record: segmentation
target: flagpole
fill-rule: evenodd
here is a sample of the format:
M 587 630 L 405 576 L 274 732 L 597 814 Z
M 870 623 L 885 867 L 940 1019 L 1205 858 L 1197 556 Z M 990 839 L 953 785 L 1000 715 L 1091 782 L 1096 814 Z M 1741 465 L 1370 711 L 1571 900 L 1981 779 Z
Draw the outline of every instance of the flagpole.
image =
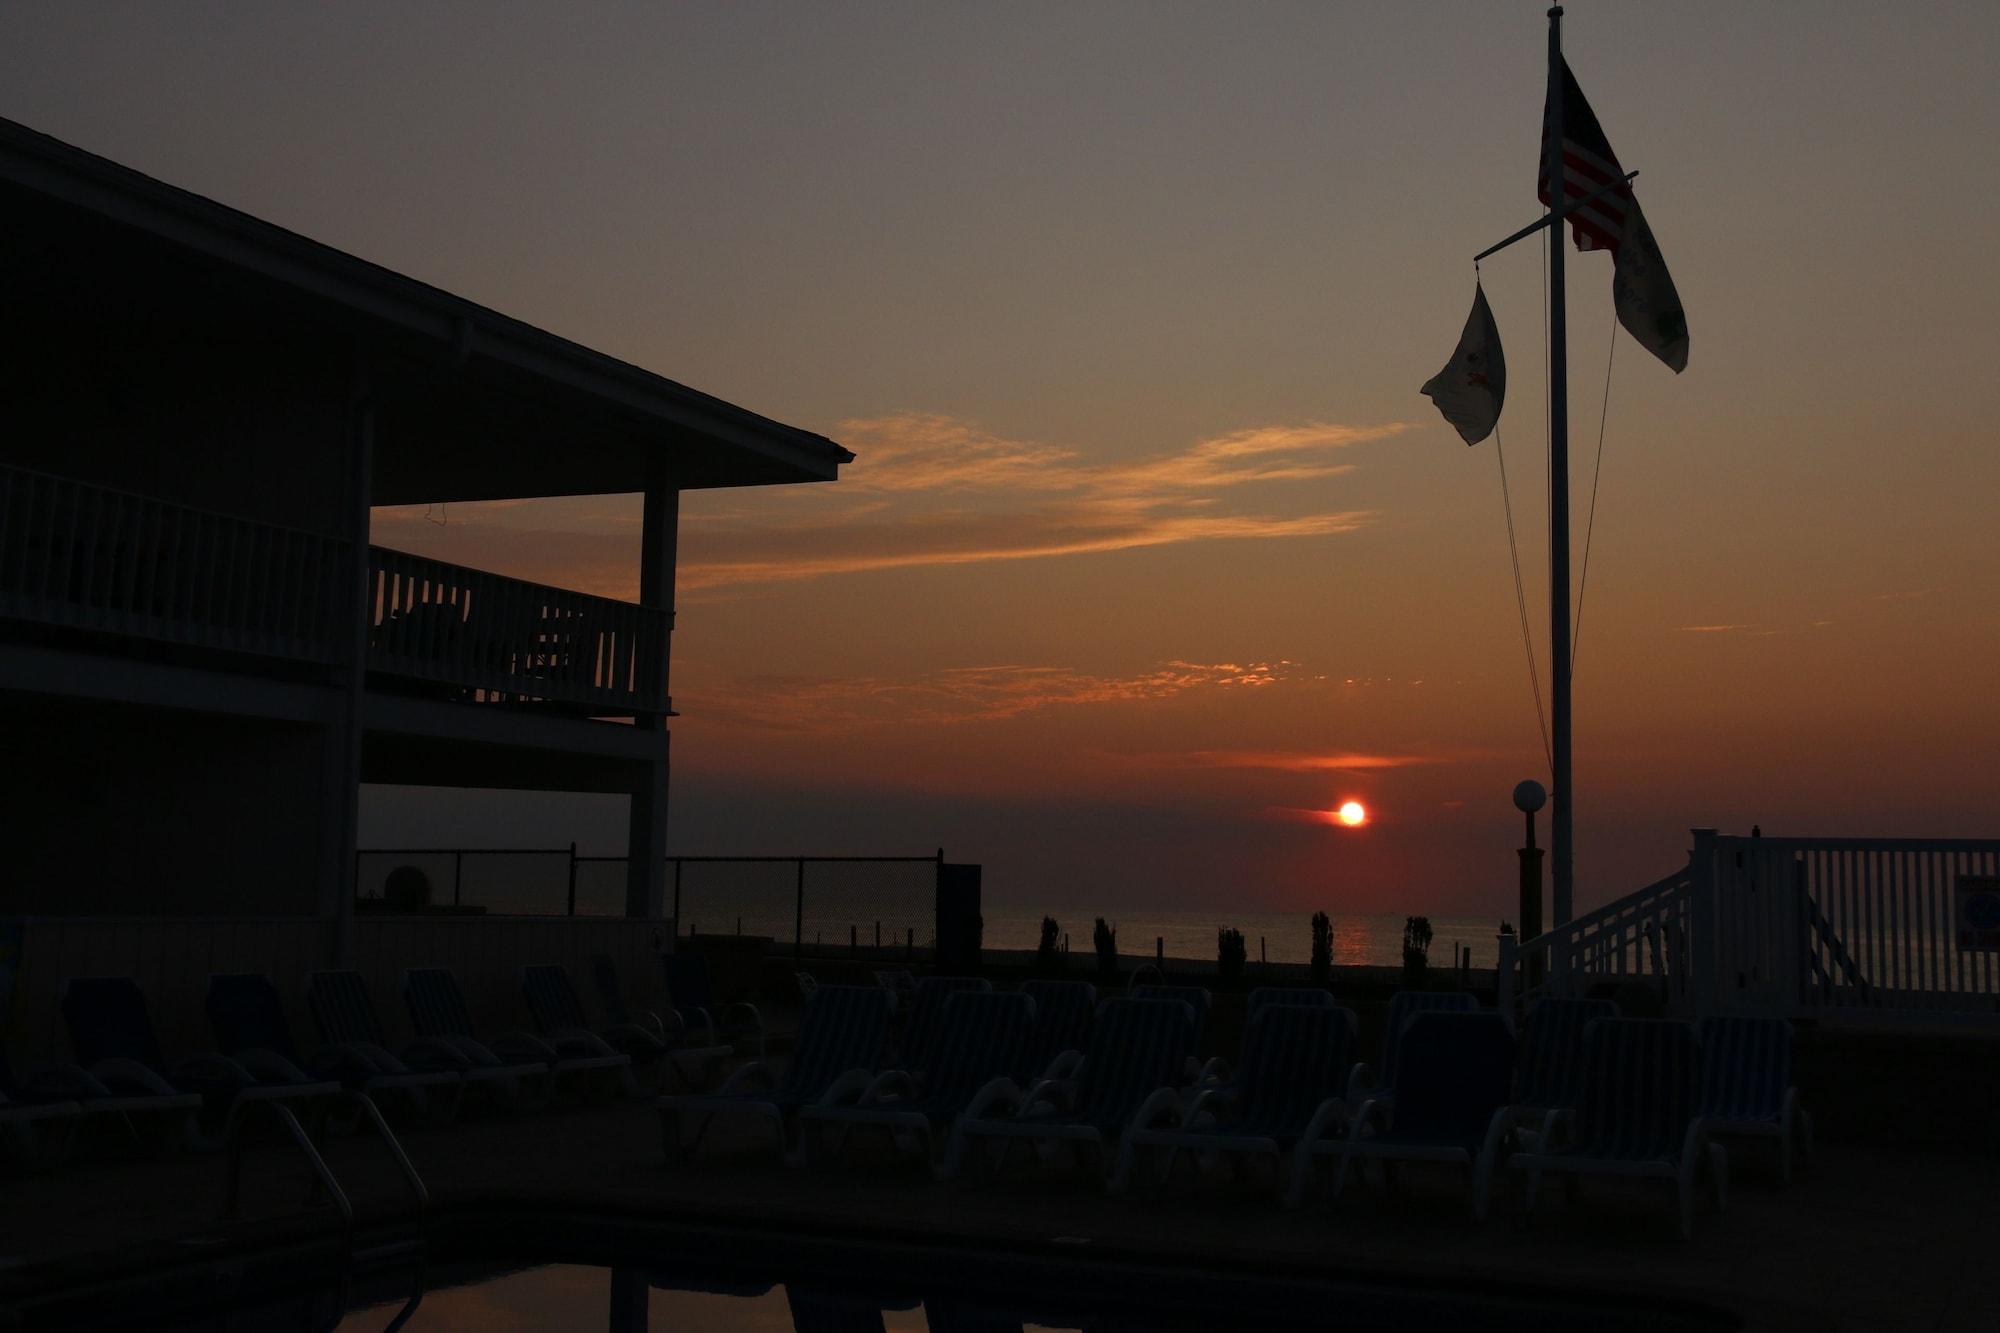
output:
M 1572 784 L 1569 499 L 1565 261 L 1564 228 L 1559 221 L 1549 227 L 1549 418 L 1551 655 L 1552 685 L 1552 925 L 1561 926 L 1573 919 L 1573 789 Z M 1549 54 L 1546 159 L 1552 209 L 1560 209 L 1566 197 L 1563 157 L 1563 82 L 1561 78 L 1561 5 L 1549 8 Z

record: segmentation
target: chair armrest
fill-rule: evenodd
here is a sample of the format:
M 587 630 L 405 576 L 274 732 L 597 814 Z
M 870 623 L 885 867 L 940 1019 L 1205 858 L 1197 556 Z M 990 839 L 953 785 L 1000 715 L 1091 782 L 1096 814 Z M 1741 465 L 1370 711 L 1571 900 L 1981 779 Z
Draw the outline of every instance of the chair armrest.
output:
M 1221 1056 L 1211 1058 L 1201 1066 L 1197 1083 L 1204 1087 L 1227 1082 L 1230 1077 L 1230 1067 L 1228 1061 Z
M 734 1071 L 716 1092 L 718 1097 L 746 1096 L 755 1091 L 767 1091 L 776 1085 L 776 1077 L 767 1061 L 753 1061 L 743 1065 Z
M 236 1052 L 233 1059 L 260 1082 L 283 1083 L 296 1083 L 312 1081 L 305 1071 L 288 1059 L 272 1051 L 260 1048 L 251 1048 Z
M 747 1002 L 733 1002 L 719 1006 L 723 1016 L 730 1021 L 739 1021 L 752 1024 L 761 1029 L 762 1021 L 760 1012 L 755 1005 Z
M 418 1037 L 402 1049 L 398 1060 L 411 1068 L 427 1072 L 445 1071 L 462 1072 L 477 1063 L 472 1056 L 453 1042 L 437 1037 Z
M 983 1086 L 972 1098 L 962 1116 L 966 1120 L 991 1118 L 1009 1111 L 1017 1112 L 1025 1101 L 1025 1094 L 1012 1080 L 1005 1077 L 996 1077 Z
M 1325 1099 L 1315 1110 L 1299 1140 L 1301 1152 L 1310 1144 L 1330 1137 L 1338 1137 L 1346 1133 L 1347 1119 L 1347 1103 L 1340 1097 Z
M 1072 1048 L 1058 1053 L 1051 1061 L 1041 1078 L 1063 1080 L 1074 1078 L 1076 1069 L 1084 1058 L 1080 1050 Z
M 888 1070 L 878 1074 L 860 1096 L 858 1104 L 864 1106 L 872 1106 L 892 1097 L 908 1101 L 916 1095 L 916 1080 L 907 1070 Z
M 1350 1071 L 1345 1100 L 1350 1103 L 1357 1103 L 1364 1099 L 1364 1095 L 1378 1086 L 1378 1078 L 1373 1068 L 1364 1062 L 1357 1062 Z
M 1360 1102 L 1349 1131 L 1350 1136 L 1358 1138 L 1372 1126 L 1378 1131 L 1389 1129 L 1392 1118 L 1392 1104 L 1387 1098 L 1371 1095 Z
M 1175 1088 L 1158 1088 L 1143 1101 L 1131 1120 L 1130 1128 L 1134 1130 L 1155 1129 L 1174 1125 L 1179 1119 L 1179 1094 Z
M 97 1098 L 113 1095 L 102 1081 L 78 1065 L 65 1064 L 42 1069 L 26 1080 L 18 1090 L 20 1100 L 27 1103 Z
M 854 1104 L 873 1080 L 874 1075 L 866 1069 L 856 1068 L 847 1071 L 834 1080 L 812 1105 L 823 1107 L 831 1107 Z
M 1075 1091 L 1074 1081 L 1044 1078 L 1033 1085 L 1019 1103 L 1018 1113 L 1024 1114 L 1038 1104 L 1046 1103 L 1056 1110 L 1071 1110 Z
M 1696 1116 L 1689 1121 L 1684 1137 L 1682 1155 L 1683 1162 L 1693 1162 L 1699 1165 L 1698 1157 L 1704 1149 L 1707 1137 L 1706 1122 L 1702 1117 Z
M 254 1086 L 260 1081 L 243 1065 L 234 1059 L 211 1052 L 202 1052 L 179 1060 L 168 1070 L 169 1080 L 179 1086 L 193 1085 L 204 1091 L 222 1091 Z
M 138 1088 L 149 1094 L 160 1095 L 172 1095 L 179 1091 L 157 1072 L 133 1060 L 115 1057 L 99 1061 L 89 1067 L 88 1073 L 115 1094 L 121 1086 Z
M 601 1034 L 578 1028 L 567 1028 L 551 1031 L 543 1038 L 553 1049 L 558 1057 L 594 1057 L 618 1054 Z
M 507 1063 L 537 1063 L 552 1064 L 562 1057 L 557 1047 L 539 1037 L 523 1031 L 517 1031 L 499 1036 L 486 1044 L 500 1060 Z
M 1536 1147 L 1536 1152 L 1545 1153 L 1562 1147 L 1573 1132 L 1574 1126 L 1574 1112 L 1566 1109 L 1550 1110 L 1544 1119 L 1541 1135 Z
M 1240 1098 L 1240 1091 L 1234 1087 L 1222 1086 L 1203 1089 L 1196 1097 L 1182 1123 L 1192 1126 L 1205 1114 L 1218 1121 L 1222 1118 L 1222 1112 L 1231 1109 Z

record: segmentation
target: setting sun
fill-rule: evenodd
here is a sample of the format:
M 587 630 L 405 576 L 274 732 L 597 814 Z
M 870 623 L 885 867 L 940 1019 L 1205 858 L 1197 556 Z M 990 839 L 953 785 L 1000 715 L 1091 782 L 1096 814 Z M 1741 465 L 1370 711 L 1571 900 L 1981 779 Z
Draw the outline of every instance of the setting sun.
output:
M 1340 806 L 1337 813 L 1339 821 L 1344 825 L 1351 827 L 1360 826 L 1367 821 L 1367 812 L 1364 806 L 1357 801 L 1348 801 Z

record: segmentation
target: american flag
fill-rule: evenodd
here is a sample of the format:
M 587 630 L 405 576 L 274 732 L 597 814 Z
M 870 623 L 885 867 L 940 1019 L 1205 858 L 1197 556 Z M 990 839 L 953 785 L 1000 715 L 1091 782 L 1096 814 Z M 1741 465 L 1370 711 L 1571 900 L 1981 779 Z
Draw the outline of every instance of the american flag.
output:
M 1564 204 L 1572 203 L 1623 178 L 1624 173 L 1595 116 L 1564 60 L 1559 67 L 1560 88 L 1554 94 L 1561 98 L 1563 141 Z M 1616 250 L 1625 227 L 1631 191 L 1629 186 L 1603 194 L 1569 217 L 1578 250 Z M 1546 205 L 1554 205 L 1547 164 L 1550 129 L 1545 112 L 1538 197 Z

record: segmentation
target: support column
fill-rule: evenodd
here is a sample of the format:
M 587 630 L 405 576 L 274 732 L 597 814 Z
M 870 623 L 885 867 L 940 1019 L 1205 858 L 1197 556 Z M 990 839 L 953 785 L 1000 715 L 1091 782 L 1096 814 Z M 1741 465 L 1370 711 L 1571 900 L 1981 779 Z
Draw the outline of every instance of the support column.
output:
M 326 846 L 319 883 L 319 916 L 328 923 L 330 966 L 344 969 L 354 964 L 353 923 L 358 833 L 358 807 L 371 593 L 369 543 L 375 422 L 369 366 L 358 351 L 354 357 L 347 409 L 349 453 L 348 502 L 345 526 L 349 559 L 344 594 L 332 609 L 333 623 L 342 627 L 336 680 L 341 694 L 328 737 L 327 787 L 323 807 L 329 814 L 322 824 Z
M 659 733 L 656 759 L 637 775 L 631 794 L 628 827 L 626 915 L 659 918 L 666 910 L 665 858 L 667 845 L 669 749 L 665 712 L 635 717 L 635 727 Z M 661 693 L 665 698 L 669 685 L 679 493 L 663 461 L 653 461 L 644 500 L 640 571 L 639 604 L 664 612 L 668 631 L 662 638 L 656 667 Z

